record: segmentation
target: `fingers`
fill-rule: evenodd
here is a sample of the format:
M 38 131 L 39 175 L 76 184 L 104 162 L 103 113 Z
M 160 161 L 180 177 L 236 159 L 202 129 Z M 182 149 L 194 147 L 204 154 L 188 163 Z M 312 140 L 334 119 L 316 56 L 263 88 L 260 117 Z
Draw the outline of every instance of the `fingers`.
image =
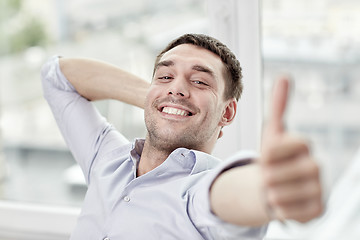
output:
M 323 207 L 322 199 L 321 186 L 319 182 L 317 177 L 308 177 L 308 178 L 285 182 L 281 184 L 276 184 L 266 188 L 267 201 L 272 211 L 274 218 L 279 220 L 292 219 L 301 222 L 305 222 L 317 217 L 322 213 Z
M 284 132 L 284 127 L 283 120 L 286 109 L 288 99 L 289 89 L 290 83 L 288 78 L 285 77 L 281 77 L 276 83 L 273 90 L 273 93 L 271 101 L 270 110 L 270 116 L 269 123 L 267 127 L 270 128 L 271 132 L 274 133 L 280 133 Z
M 285 134 L 277 145 L 272 146 L 267 152 L 267 161 L 262 162 L 266 200 L 271 209 L 276 219 L 293 219 L 302 222 L 308 221 L 318 216 L 322 210 L 322 203 L 319 167 L 310 155 L 306 142 L 298 138 L 290 137 Z
M 267 191 L 269 204 L 273 206 L 281 206 L 285 207 L 304 202 L 308 201 L 309 199 L 318 198 L 321 193 L 319 184 L 315 182 L 315 185 L 313 179 L 304 179 L 301 181 L 297 181 L 292 183 L 279 185 L 269 188 L 268 193 Z
M 321 188 L 319 183 L 314 179 L 306 179 L 308 180 L 298 181 L 296 183 L 290 184 L 279 185 L 275 187 L 270 188 L 268 192 L 268 197 L 269 205 L 272 206 L 273 214 L 278 219 L 294 219 L 300 222 L 305 222 L 319 216 L 322 212 L 323 207 L 322 202 L 318 199 L 321 199 Z
M 274 210 L 273 214 L 279 219 L 293 219 L 299 221 L 297 222 L 305 223 L 315 218 L 320 216 L 323 210 L 323 205 L 319 203 L 319 201 L 315 198 L 313 198 L 309 200 L 300 201 L 282 206 L 281 208 L 274 208 Z
M 296 181 L 301 181 L 305 180 L 309 178 L 319 178 L 319 170 L 317 165 L 314 160 L 310 159 L 309 156 L 300 156 L 295 159 L 291 161 L 287 161 L 281 164 L 277 164 L 273 166 L 268 166 L 266 170 L 268 170 L 264 174 L 265 185 L 269 187 L 275 186 L 278 184 L 288 183 L 286 182 L 292 183 Z

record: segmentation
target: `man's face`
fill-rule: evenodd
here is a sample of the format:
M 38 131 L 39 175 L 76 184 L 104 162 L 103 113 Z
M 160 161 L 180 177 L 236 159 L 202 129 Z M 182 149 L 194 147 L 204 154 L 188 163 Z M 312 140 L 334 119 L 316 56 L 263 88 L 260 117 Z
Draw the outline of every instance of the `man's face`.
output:
M 224 100 L 223 94 L 225 87 L 225 82 L 223 74 L 223 64 L 220 58 L 215 54 L 205 49 L 189 44 L 182 44 L 170 50 L 163 55 L 156 68 L 153 80 L 146 99 L 145 108 L 145 121 L 148 132 L 147 139 L 153 147 L 167 151 L 171 151 L 177 148 L 182 147 L 199 150 L 210 153 L 219 135 L 221 127 L 230 123 L 229 116 L 235 115 L 235 109 L 229 108 L 236 108 L 236 103 L 234 99 Z

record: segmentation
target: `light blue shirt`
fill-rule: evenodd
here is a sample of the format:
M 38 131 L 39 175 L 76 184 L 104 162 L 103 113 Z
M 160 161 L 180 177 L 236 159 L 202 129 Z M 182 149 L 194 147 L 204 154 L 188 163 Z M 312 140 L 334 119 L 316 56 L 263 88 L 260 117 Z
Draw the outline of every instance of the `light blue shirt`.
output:
M 77 240 L 99 240 L 103 239 L 118 240 L 175 240 L 246 239 L 262 239 L 265 234 L 267 226 L 256 228 L 234 226 L 221 220 L 211 212 L 209 200 L 209 190 L 213 181 L 223 170 L 236 163 L 254 158 L 254 154 L 243 152 L 236 161 L 222 162 L 210 155 L 197 151 L 181 148 L 177 149 L 171 153 L 164 163 L 153 170 L 137 178 L 136 171 L 145 140 L 140 139 L 131 144 L 100 115 L 92 103 L 80 96 L 59 69 L 58 57 L 53 57 L 43 66 L 42 75 L 44 93 L 66 142 L 74 157 L 81 167 L 88 185 L 88 189 L 77 225 L 70 239 Z

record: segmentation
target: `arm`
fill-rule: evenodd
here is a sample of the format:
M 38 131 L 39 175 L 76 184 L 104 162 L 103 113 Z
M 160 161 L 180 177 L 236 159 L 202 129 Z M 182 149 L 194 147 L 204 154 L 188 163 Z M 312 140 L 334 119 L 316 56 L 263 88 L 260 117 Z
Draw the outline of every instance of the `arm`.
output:
M 265 224 L 270 220 L 267 215 L 264 197 L 260 175 L 260 169 L 258 164 L 250 164 L 245 166 L 232 168 L 221 174 L 214 182 L 211 188 L 210 197 L 211 210 L 220 218 L 225 221 L 234 224 L 242 226 L 259 226 Z
M 59 58 L 55 55 L 43 65 L 41 73 L 44 96 L 48 103 L 52 111 L 59 128 L 65 140 L 75 159 L 80 165 L 83 171 L 87 181 L 89 181 L 90 171 L 97 155 L 99 157 L 99 151 L 104 148 L 114 148 L 128 143 L 128 140 L 117 131 L 113 131 L 114 129 L 98 111 L 94 105 L 85 98 L 80 96 L 77 90 L 82 91 L 75 88 L 62 72 L 60 68 Z M 97 78 L 95 73 L 94 77 L 88 76 L 89 81 L 82 81 L 85 83 L 89 83 Z M 67 69 L 75 71 L 74 68 L 78 68 L 75 63 Z M 90 74 L 85 71 L 84 73 L 78 73 L 79 79 L 83 75 Z M 91 69 L 84 64 L 80 67 L 84 69 Z M 104 86 L 99 83 L 99 89 Z M 67 74 L 72 78 L 71 74 Z M 101 68 L 97 70 L 100 72 Z M 91 71 L 95 71 L 93 68 Z M 95 90 L 96 86 L 93 86 Z
M 62 72 L 75 88 L 79 94 L 89 100 L 114 99 L 143 108 L 146 94 L 149 87 L 150 83 L 144 80 L 113 65 L 98 61 L 89 59 L 73 58 L 60 58 L 60 67 Z
M 281 220 L 290 219 L 305 222 L 319 216 L 322 210 L 321 191 L 319 176 L 319 170 L 315 162 L 310 155 L 306 142 L 299 138 L 291 136 L 285 132 L 282 123 L 282 118 L 285 110 L 287 95 L 288 82 L 283 80 L 278 85 L 275 89 L 272 110 L 272 115 L 269 123 L 265 129 L 263 140 L 262 154 L 255 164 L 231 169 L 221 174 L 214 182 L 211 189 L 210 196 L 211 207 L 214 213 L 223 220 L 239 225 L 258 226 L 267 223 L 273 218 Z

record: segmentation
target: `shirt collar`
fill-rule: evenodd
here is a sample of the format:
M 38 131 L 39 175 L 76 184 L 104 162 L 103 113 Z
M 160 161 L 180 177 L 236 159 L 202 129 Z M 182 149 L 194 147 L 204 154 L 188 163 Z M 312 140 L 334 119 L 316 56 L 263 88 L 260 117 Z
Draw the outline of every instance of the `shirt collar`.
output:
M 136 139 L 134 143 L 133 144 L 132 150 L 130 152 L 131 159 L 133 162 L 134 166 L 138 167 L 139 162 L 143 149 L 145 141 L 145 139 Z
M 200 151 L 192 150 L 190 151 L 195 155 L 196 159 L 196 161 L 191 173 L 191 174 L 195 174 L 206 170 L 212 169 L 221 162 L 221 160 L 211 155 Z
M 191 150 L 184 148 L 178 148 L 173 151 L 168 157 L 162 165 L 166 168 L 180 168 L 184 170 L 189 172 L 190 174 L 194 174 L 214 168 L 217 165 L 222 161 L 206 153 L 199 151 L 195 150 Z M 136 139 L 133 145 L 133 148 L 130 153 L 131 154 L 131 158 L 135 166 L 138 166 L 142 151 L 145 143 L 145 139 Z

